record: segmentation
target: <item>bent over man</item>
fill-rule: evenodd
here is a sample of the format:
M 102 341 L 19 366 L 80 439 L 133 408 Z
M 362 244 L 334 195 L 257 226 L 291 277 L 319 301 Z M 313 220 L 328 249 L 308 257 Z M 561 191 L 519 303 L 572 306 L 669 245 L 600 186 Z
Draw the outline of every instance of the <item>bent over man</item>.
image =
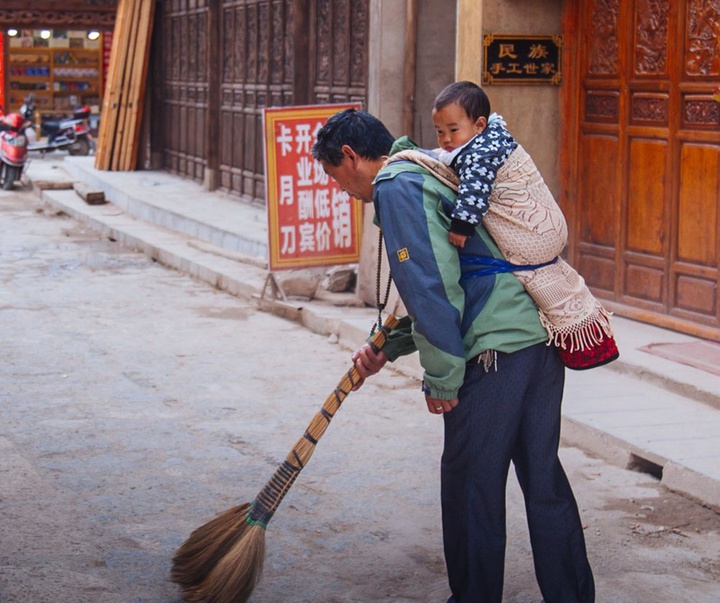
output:
M 512 461 L 525 501 L 536 575 L 545 603 L 593 603 L 594 581 L 587 557 L 582 526 L 574 496 L 558 456 L 564 369 L 540 322 L 536 306 L 518 279 L 509 272 L 462 279 L 473 263 L 461 262 L 461 255 L 502 259 L 502 254 L 481 224 L 463 248 L 455 248 L 448 239 L 456 194 L 421 165 L 406 160 L 384 164 L 388 155 L 413 144 L 407 138 L 396 142 L 382 123 L 367 112 L 349 109 L 332 116 L 318 133 L 312 155 L 349 195 L 373 205 L 382 231 L 393 278 L 408 312 L 382 352 L 375 353 L 365 345 L 352 356 L 363 379 L 379 371 L 387 361 L 417 350 L 423 370 L 423 389 L 428 411 L 444 417 L 444 447 L 441 462 L 441 491 L 444 549 L 451 596 L 447 603 L 502 603 L 506 538 L 506 481 Z

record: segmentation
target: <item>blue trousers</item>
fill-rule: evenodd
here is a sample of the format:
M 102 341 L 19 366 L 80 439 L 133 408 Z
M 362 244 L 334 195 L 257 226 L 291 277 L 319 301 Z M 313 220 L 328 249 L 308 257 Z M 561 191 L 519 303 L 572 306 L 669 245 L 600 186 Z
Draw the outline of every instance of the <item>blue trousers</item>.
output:
M 506 541 L 506 486 L 511 460 L 524 496 L 536 577 L 545 603 L 593 603 L 595 594 L 593 576 L 587 557 L 583 531 L 575 499 L 558 455 L 564 375 L 564 369 L 554 348 L 541 343 L 511 354 L 498 353 L 497 370 L 484 371 L 482 364 L 468 364 L 457 407 L 444 415 L 445 437 L 441 468 L 441 485 L 444 549 L 451 592 L 451 603 L 502 603 Z

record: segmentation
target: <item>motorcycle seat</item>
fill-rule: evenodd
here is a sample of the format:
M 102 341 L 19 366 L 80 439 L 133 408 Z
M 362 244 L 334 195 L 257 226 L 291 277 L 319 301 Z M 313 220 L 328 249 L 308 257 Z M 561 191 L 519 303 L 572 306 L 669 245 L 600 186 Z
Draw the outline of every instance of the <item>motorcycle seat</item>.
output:
M 49 133 L 55 133 L 60 129 L 61 121 L 50 120 L 52 121 L 43 121 L 41 127 L 43 131 L 47 131 Z

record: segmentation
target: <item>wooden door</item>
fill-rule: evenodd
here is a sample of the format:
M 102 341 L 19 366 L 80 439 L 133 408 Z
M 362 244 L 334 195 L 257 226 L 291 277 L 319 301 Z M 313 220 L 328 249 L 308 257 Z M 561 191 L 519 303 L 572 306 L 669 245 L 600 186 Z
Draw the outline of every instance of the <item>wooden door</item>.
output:
M 718 263 L 720 252 L 720 214 L 718 207 L 720 172 L 720 104 L 713 100 L 713 91 L 720 81 L 720 0 L 580 0 L 578 13 L 579 53 L 577 77 L 578 103 L 573 186 L 575 226 L 572 259 L 592 289 L 619 314 L 720 341 L 720 311 L 718 307 Z
M 264 173 L 262 115 L 264 107 L 359 101 L 364 103 L 367 95 L 369 0 L 173 0 L 163 0 L 159 5 L 159 54 L 153 58 L 157 63 L 154 118 L 162 121 L 162 127 L 155 129 L 153 148 L 161 154 L 165 169 L 203 182 L 207 168 L 217 173 L 217 180 L 207 184 L 258 202 L 264 202 Z
M 163 126 L 154 130 L 160 134 L 161 140 L 152 145 L 160 148 L 164 168 L 173 173 L 189 177 L 202 182 L 207 164 L 207 125 L 209 101 L 209 73 L 208 69 L 209 13 L 208 0 L 168 0 L 158 3 L 158 24 L 161 29 L 160 35 L 161 53 L 154 58 L 161 61 L 156 94 L 158 100 L 153 109 L 153 119 Z
M 267 106 L 281 106 L 293 104 L 293 48 L 292 9 L 290 0 L 223 0 L 221 12 L 221 95 L 219 140 L 220 144 L 220 188 L 262 201 L 264 192 L 262 109 Z
M 221 188 L 264 203 L 264 173 L 262 123 L 263 107 L 330 103 L 359 100 L 364 103 L 367 93 L 367 76 L 368 0 L 222 0 L 221 62 L 220 184 Z
M 310 22 L 308 24 L 310 39 L 309 55 L 311 62 L 307 77 L 311 87 L 311 92 L 308 100 L 314 104 L 339 103 L 356 101 L 366 105 L 367 93 L 368 67 L 369 0 L 316 0 L 309 3 Z

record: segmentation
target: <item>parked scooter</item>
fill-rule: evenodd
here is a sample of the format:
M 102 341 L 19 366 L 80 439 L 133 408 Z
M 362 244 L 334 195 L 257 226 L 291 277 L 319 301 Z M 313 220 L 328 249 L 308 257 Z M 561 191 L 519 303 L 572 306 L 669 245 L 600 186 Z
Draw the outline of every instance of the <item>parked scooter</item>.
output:
M 0 182 L 3 190 L 10 190 L 16 181 L 20 181 L 27 158 L 28 152 L 28 141 L 24 131 L 32 124 L 22 113 L 13 112 L 0 116 Z
M 39 152 L 43 154 L 57 150 L 66 150 L 72 155 L 89 155 L 92 137 L 89 122 L 90 110 L 88 106 L 74 109 L 72 116 L 56 120 L 41 120 L 40 128 L 41 140 L 37 140 L 34 129 L 30 129 L 27 133 L 29 140 L 29 151 Z M 33 93 L 25 99 L 20 111 L 27 120 L 33 122 L 35 109 Z

